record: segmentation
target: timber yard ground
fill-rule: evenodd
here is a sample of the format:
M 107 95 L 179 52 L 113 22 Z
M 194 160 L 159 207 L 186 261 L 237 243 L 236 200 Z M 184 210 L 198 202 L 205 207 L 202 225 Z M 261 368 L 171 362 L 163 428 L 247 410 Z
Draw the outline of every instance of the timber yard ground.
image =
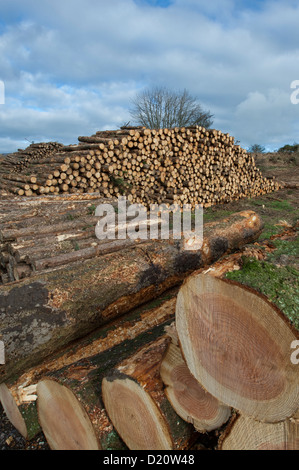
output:
M 244 270 L 237 271 L 231 274 L 231 278 L 242 282 L 242 275 L 245 282 L 262 291 L 285 312 L 292 322 L 299 328 L 298 282 L 299 274 L 299 245 L 298 241 L 299 219 L 299 153 L 273 153 L 255 155 L 256 163 L 265 177 L 275 177 L 277 181 L 287 183 L 289 186 L 267 195 L 258 198 L 235 201 L 230 203 L 214 206 L 204 211 L 204 219 L 206 223 L 242 210 L 254 210 L 260 215 L 264 222 L 264 229 L 256 245 L 260 247 L 273 247 L 270 255 L 264 261 L 252 260 L 251 264 L 244 260 Z M 49 449 L 46 439 L 42 433 L 30 442 L 26 442 L 15 429 L 11 426 L 0 405 L 0 450 L 42 450 Z M 255 285 L 256 281 L 260 285 Z M 281 280 L 285 280 L 286 284 Z

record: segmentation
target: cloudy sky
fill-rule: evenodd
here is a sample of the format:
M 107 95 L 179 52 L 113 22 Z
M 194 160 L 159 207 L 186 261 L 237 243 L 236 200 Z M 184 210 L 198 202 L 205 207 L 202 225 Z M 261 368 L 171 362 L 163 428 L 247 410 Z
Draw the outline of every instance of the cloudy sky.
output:
M 78 135 L 92 135 L 96 130 L 116 129 L 131 119 L 129 112 L 130 102 L 137 92 L 154 85 L 166 86 L 176 91 L 186 89 L 199 100 L 203 107 L 214 115 L 213 127 L 232 134 L 245 149 L 256 142 L 270 151 L 288 143 L 299 142 L 299 105 L 291 103 L 291 83 L 299 78 L 299 2 L 291 0 L 108 0 L 0 0 L 0 81 L 5 85 L 5 103 L 0 105 L 0 153 L 27 147 L 29 142 L 56 141 L 67 144 L 76 143 Z

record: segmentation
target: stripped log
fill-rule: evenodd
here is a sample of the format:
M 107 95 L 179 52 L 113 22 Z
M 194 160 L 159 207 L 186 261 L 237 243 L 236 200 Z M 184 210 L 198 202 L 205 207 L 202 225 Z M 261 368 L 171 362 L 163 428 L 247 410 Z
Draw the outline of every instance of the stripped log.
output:
M 184 242 L 158 241 L 149 241 L 140 247 L 130 248 L 116 254 L 112 253 L 92 259 L 74 262 L 69 265 L 35 274 L 16 283 L 6 284 L 0 288 L 0 312 L 4 314 L 1 319 L 1 330 L 6 352 L 6 371 L 2 365 L 0 371 L 3 378 L 16 374 L 37 363 L 61 347 L 122 315 L 137 306 L 159 296 L 164 291 L 179 284 L 193 271 L 207 266 L 225 254 L 239 249 L 243 245 L 254 241 L 261 232 L 263 224 L 255 213 L 249 212 L 234 215 L 204 228 L 204 238 L 202 248 L 196 251 L 184 251 Z
M 299 407 L 299 381 L 298 368 L 291 360 L 291 345 L 299 338 L 299 334 L 280 310 L 260 294 L 240 284 L 205 274 L 194 273 L 185 282 L 179 291 L 176 308 L 176 327 L 182 352 L 190 371 L 206 390 L 223 403 L 234 408 L 245 415 L 266 422 L 275 422 L 282 421 L 292 416 Z

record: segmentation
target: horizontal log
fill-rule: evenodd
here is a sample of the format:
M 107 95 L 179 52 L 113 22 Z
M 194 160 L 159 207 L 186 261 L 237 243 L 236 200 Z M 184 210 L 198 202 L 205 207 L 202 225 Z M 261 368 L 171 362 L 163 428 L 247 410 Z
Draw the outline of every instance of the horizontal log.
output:
M 63 345 L 86 334 L 101 325 L 109 322 L 135 307 L 155 297 L 171 287 L 179 285 L 190 272 L 207 266 L 225 254 L 239 249 L 243 245 L 253 241 L 258 237 L 262 229 L 262 222 L 256 214 L 241 213 L 207 227 L 202 248 L 192 252 L 184 250 L 184 242 L 150 241 L 139 247 L 133 248 L 83 261 L 77 261 L 61 268 L 33 274 L 30 278 L 0 287 L 1 330 L 6 350 L 6 368 L 1 367 L 0 371 L 3 377 L 22 372 L 27 367 L 43 359 Z

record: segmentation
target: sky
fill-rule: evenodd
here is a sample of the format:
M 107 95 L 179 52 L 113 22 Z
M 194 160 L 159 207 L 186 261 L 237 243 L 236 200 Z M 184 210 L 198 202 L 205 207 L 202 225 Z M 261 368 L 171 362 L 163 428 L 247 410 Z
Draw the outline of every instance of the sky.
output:
M 0 0 L 0 153 L 12 152 L 28 146 L 30 142 L 56 141 L 67 145 L 77 143 L 78 136 L 90 135 L 100 130 L 117 129 L 132 119 L 129 110 L 133 99 L 141 90 L 159 85 L 174 91 L 188 90 L 214 118 L 213 127 L 233 136 L 244 149 L 258 143 L 270 151 L 299 141 L 299 2 L 292 0 L 108 0 Z M 297 80 L 296 89 L 290 86 Z

